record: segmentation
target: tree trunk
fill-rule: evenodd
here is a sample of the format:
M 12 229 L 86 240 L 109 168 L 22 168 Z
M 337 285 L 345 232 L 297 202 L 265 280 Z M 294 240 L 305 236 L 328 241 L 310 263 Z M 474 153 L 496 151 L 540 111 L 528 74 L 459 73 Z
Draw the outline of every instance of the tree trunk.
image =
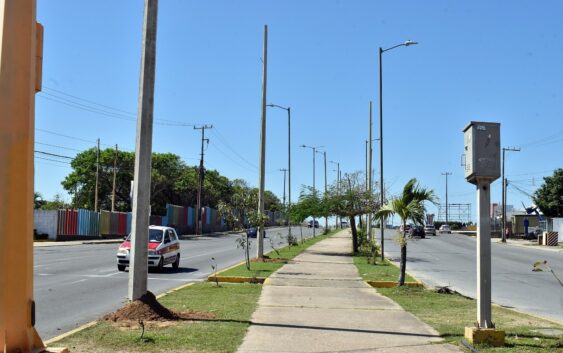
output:
M 358 241 L 356 225 L 354 216 L 350 216 L 350 224 L 352 232 L 352 240 L 353 252 L 355 255 L 358 251 Z
M 403 286 L 405 282 L 405 278 L 407 253 L 407 247 L 406 242 L 403 244 L 401 244 L 401 248 L 400 269 L 399 286 Z

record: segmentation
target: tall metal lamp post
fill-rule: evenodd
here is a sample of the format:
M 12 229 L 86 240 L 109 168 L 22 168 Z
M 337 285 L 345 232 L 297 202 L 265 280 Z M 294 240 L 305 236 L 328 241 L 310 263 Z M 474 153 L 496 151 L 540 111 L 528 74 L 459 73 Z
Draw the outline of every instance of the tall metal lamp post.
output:
M 386 49 L 379 47 L 379 87 L 380 95 L 379 99 L 380 105 L 380 134 L 379 138 L 380 144 L 380 191 L 381 205 L 385 204 L 384 203 L 384 186 L 383 179 L 384 181 L 383 156 L 383 106 L 382 99 L 383 95 L 382 90 L 383 85 L 382 72 L 382 57 L 383 53 L 402 46 L 409 47 L 407 46 L 418 44 L 417 42 L 408 40 L 403 43 L 390 47 Z M 384 262 L 384 235 L 385 223 L 382 218 L 380 222 L 381 230 L 381 258 Z
M 337 165 L 337 169 L 335 170 L 337 173 L 336 181 L 337 183 L 337 195 L 340 196 L 340 169 L 339 162 L 331 161 L 329 161 L 330 163 L 335 164 Z M 335 228 L 338 228 L 340 223 L 340 228 L 341 226 L 341 219 L 339 222 L 339 218 L 337 215 L 336 219 L 336 223 L 337 223 Z
M 291 229 L 291 224 L 289 216 L 291 208 L 291 107 L 285 107 L 271 103 L 266 106 L 273 107 L 281 109 L 286 110 L 288 114 L 288 203 L 287 210 L 288 230 L 288 234 L 290 238 L 292 234 Z
M 312 150 L 313 154 L 313 195 L 316 196 L 315 171 L 315 157 L 317 150 L 318 149 L 323 147 L 325 146 L 308 146 L 303 144 L 299 147 L 305 148 L 309 148 Z M 315 231 L 316 220 L 314 216 L 313 217 L 313 221 L 312 225 L 313 231 L 313 238 L 315 235 L 316 229 Z

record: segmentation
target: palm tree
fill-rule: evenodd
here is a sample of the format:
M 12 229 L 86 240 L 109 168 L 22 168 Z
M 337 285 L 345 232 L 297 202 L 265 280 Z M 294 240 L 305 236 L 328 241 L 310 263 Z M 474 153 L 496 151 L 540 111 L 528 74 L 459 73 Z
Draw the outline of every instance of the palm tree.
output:
M 399 234 L 399 241 L 401 252 L 399 286 L 404 285 L 405 279 L 407 252 L 406 224 L 409 219 L 415 224 L 422 225 L 424 221 L 425 213 L 424 201 L 428 201 L 435 203 L 435 196 L 433 190 L 423 188 L 418 185 L 416 178 L 412 178 L 406 184 L 400 197 L 393 198 L 389 203 L 381 207 L 375 216 L 382 220 L 381 225 L 385 224 L 384 220 L 390 216 L 396 214 L 400 217 L 403 226 L 402 230 Z

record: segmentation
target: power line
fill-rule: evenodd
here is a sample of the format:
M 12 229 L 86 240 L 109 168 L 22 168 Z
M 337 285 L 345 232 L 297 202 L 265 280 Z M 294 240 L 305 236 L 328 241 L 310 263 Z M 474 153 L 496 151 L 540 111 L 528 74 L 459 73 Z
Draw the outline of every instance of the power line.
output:
M 213 130 L 212 131 L 212 132 L 225 147 L 244 162 L 253 168 L 257 170 L 258 170 L 258 166 L 250 162 L 240 154 L 226 142 L 226 140 L 220 133 L 217 129 Z
M 33 152 L 37 153 L 50 156 L 51 156 L 60 158 L 69 159 L 71 160 L 75 158 L 67 156 L 52 153 L 41 151 L 36 150 Z
M 64 95 L 80 101 L 88 103 L 88 104 L 81 103 L 49 92 L 42 92 L 38 95 L 42 98 L 52 101 L 75 108 L 98 114 L 103 116 L 127 121 L 136 122 L 137 118 L 135 113 L 116 108 L 72 95 L 55 89 L 47 88 L 50 90 Z M 154 119 L 154 123 L 158 125 L 182 127 L 193 127 L 194 123 L 188 123 L 165 119 Z M 104 109 L 95 106 L 103 107 Z
M 67 135 L 52 131 L 39 128 L 36 128 L 35 130 L 59 136 L 84 142 L 94 144 L 97 142 L 94 140 L 89 140 L 72 136 Z
M 63 161 L 52 159 L 42 157 L 38 156 L 33 157 L 35 158 L 48 161 L 60 163 L 70 164 L 70 162 Z
M 36 140 L 35 144 L 52 147 L 64 149 L 74 151 L 82 152 L 83 150 L 67 147 L 56 145 L 46 143 L 38 142 Z

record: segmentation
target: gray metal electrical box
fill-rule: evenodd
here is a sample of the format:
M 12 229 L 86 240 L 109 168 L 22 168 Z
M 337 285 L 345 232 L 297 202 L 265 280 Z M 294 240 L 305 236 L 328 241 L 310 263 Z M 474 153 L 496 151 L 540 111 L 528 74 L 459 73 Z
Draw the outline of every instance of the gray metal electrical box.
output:
M 465 160 L 464 167 L 466 181 L 476 184 L 478 179 L 488 180 L 492 182 L 500 177 L 500 123 L 482 122 L 477 122 L 471 121 L 464 129 L 464 152 Z

